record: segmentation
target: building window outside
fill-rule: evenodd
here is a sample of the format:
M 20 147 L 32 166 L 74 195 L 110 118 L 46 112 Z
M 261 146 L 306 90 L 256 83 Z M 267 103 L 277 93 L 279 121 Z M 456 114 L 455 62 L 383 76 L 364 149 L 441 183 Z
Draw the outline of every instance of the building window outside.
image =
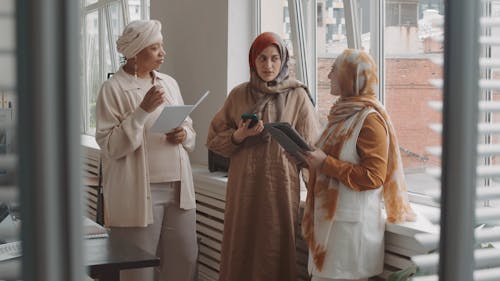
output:
M 496 18 L 500 17 L 500 0 L 496 0 L 485 4 L 483 15 L 492 18 Z M 500 68 L 496 66 L 483 68 L 481 74 L 481 79 L 489 80 L 491 81 L 500 79 Z M 481 100 L 500 102 L 500 89 L 495 89 L 483 90 L 482 94 L 480 97 Z M 492 45 L 483 49 L 482 57 L 496 59 L 500 58 L 500 46 L 496 45 Z M 500 113 L 496 112 L 491 112 L 480 115 L 480 122 L 487 123 L 498 124 L 500 117 Z M 500 141 L 500 135 L 491 133 L 493 134 L 483 136 L 479 139 L 479 143 L 498 145 Z M 481 36 L 490 36 L 493 38 L 500 38 L 500 27 L 491 27 L 489 28 L 482 28 Z M 483 157 L 482 161 L 488 165 L 500 165 L 500 158 L 497 154 L 493 156 Z M 483 182 L 483 188 L 488 188 L 499 185 L 499 178 L 494 178 Z M 485 207 L 500 207 L 500 199 L 495 199 L 484 202 Z
M 417 19 L 418 7 L 417 3 L 413 4 L 391 3 L 387 3 L 386 18 L 386 26 L 417 26 Z

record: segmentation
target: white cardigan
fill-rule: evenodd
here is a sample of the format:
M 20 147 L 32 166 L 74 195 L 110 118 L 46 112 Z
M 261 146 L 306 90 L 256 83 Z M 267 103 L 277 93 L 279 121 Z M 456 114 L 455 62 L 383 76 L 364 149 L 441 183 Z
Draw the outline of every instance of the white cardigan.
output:
M 96 103 L 96 140 L 100 147 L 103 161 L 103 187 L 106 225 L 114 227 L 143 227 L 153 223 L 148 156 L 146 126 L 146 121 L 152 118 L 156 119 L 161 109 L 149 114 L 139 107 L 143 97 L 137 92 L 137 86 L 134 82 L 135 78 L 121 69 L 103 84 Z M 167 170 L 172 165 L 180 165 L 181 177 L 180 208 L 185 209 L 195 208 L 195 199 L 192 175 L 188 152 L 194 149 L 196 135 L 193 128 L 191 119 L 187 118 L 182 125 L 188 135 L 182 145 L 178 145 L 179 152 L 172 156 L 181 159 L 165 159 L 163 164 Z M 156 72 L 157 82 L 163 86 L 166 92 L 168 104 L 183 104 L 182 97 L 177 83 L 171 76 Z

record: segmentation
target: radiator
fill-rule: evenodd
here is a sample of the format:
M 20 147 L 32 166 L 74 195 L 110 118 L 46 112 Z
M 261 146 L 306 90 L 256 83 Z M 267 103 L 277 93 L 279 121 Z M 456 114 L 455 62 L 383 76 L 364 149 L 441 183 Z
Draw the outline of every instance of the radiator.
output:
M 227 180 L 224 173 L 217 172 L 213 173 L 209 173 L 207 168 L 203 166 L 193 166 L 193 173 L 196 196 L 197 212 L 197 232 L 200 243 L 199 248 L 199 258 L 198 262 L 199 270 L 199 281 L 217 281 L 219 276 L 219 267 L 221 255 L 221 244 L 223 233 L 226 184 Z M 384 272 L 370 280 L 384 280 L 393 272 L 412 266 L 413 264 L 409 257 L 419 254 L 425 251 L 416 241 L 412 236 L 407 236 L 386 231 L 385 238 L 386 244 Z M 308 254 L 307 247 L 301 235 L 299 230 L 296 239 L 297 254 L 298 258 L 297 263 L 300 281 L 308 281 L 307 264 Z

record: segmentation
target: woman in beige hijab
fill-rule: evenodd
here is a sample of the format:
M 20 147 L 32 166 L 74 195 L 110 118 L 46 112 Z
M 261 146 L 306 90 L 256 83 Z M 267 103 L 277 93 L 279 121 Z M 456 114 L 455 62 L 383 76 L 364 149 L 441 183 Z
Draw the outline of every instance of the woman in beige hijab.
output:
M 378 84 L 376 66 L 370 55 L 363 51 L 348 49 L 336 58 L 328 77 L 331 81 L 331 94 L 339 97 L 331 109 L 328 119 L 328 124 L 316 145 L 318 149 L 303 154 L 310 171 L 306 204 L 302 225 L 303 235 L 309 247 L 309 271 L 313 281 L 363 280 L 381 273 L 383 269 L 385 220 L 382 210 L 382 199 L 384 200 L 387 219 L 391 222 L 401 222 L 414 219 L 415 215 L 409 206 L 401 159 L 396 136 L 389 117 L 383 106 L 378 102 L 375 92 Z
M 230 159 L 226 198 L 222 252 L 219 281 L 297 281 L 297 272 L 295 246 L 297 219 L 300 198 L 299 169 L 287 160 L 281 147 L 263 131 L 263 124 L 270 122 L 289 122 L 310 144 L 315 140 L 319 131 L 319 126 L 314 107 L 309 97 L 307 89 L 301 82 L 289 78 L 288 64 L 289 56 L 284 44 L 277 34 L 267 32 L 257 36 L 250 49 L 249 60 L 251 77 L 249 82 L 243 83 L 232 90 L 223 106 L 213 119 L 208 133 L 207 146 L 211 150 Z M 260 120 L 254 127 L 249 127 L 250 121 L 244 122 L 240 116 L 245 113 L 256 113 Z
M 180 126 L 169 132 L 158 133 L 150 130 L 165 105 L 182 105 L 183 101 L 178 85 L 172 77 L 156 71 L 165 60 L 160 22 L 155 20 L 143 20 L 129 23 L 117 41 L 117 50 L 126 57 L 126 63 L 111 78 L 103 83 L 96 103 L 96 140 L 101 149 L 103 165 L 103 183 L 105 214 L 105 224 L 112 229 L 110 235 L 119 237 L 143 249 L 160 257 L 161 264 L 155 273 L 152 268 L 146 269 L 121 271 L 121 280 L 129 281 L 194 281 L 197 253 L 195 204 L 193 182 L 188 152 L 194 150 L 195 136 L 191 119 L 187 118 Z

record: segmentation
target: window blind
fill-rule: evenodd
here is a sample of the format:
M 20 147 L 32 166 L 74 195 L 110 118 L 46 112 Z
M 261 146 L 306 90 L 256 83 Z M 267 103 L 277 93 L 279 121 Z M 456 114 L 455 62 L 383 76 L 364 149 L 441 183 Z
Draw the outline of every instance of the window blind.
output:
M 443 88 L 445 95 L 444 102 L 431 102 L 430 107 L 443 113 L 443 124 L 432 124 L 431 128 L 438 133 L 443 133 L 443 147 L 432 147 L 428 149 L 432 154 L 443 157 L 442 169 L 429 169 L 430 174 L 443 180 L 442 191 L 434 191 L 430 193 L 434 200 L 441 202 L 441 216 L 434 219 L 434 223 L 440 223 L 440 234 L 420 234 L 415 237 L 431 254 L 416 256 L 412 259 L 418 267 L 418 275 L 412 280 L 419 281 L 444 280 L 473 280 L 477 281 L 500 280 L 500 183 L 500 162 L 496 159 L 500 154 L 500 123 L 498 118 L 500 113 L 500 38 L 500 0 L 484 0 L 482 1 L 454 1 L 447 10 L 445 17 L 446 26 L 445 71 L 449 70 L 443 81 L 438 80 L 432 81 L 433 85 Z M 451 137 L 461 136 L 456 131 L 472 133 L 472 138 L 467 140 L 462 146 L 455 146 Z M 445 169 L 453 165 L 446 161 L 460 161 L 471 165 L 470 169 L 455 170 Z M 459 42 L 470 42 L 468 48 L 457 47 L 463 54 L 459 57 L 449 55 Z M 469 77 L 462 76 L 456 71 L 450 70 L 451 66 L 470 69 Z M 450 185 L 452 177 L 462 178 L 461 173 L 469 175 L 462 184 Z M 460 21 L 470 24 L 474 28 L 461 30 Z M 463 105 L 453 116 L 454 109 L 449 106 Z M 463 90 L 449 86 L 453 83 L 462 86 Z M 462 31 L 456 33 L 457 38 L 450 34 L 456 29 Z M 455 249 L 450 249 L 452 246 L 447 239 L 453 240 Z M 460 193 L 463 197 L 450 195 L 454 192 Z M 457 64 L 450 60 L 462 61 Z M 456 157 L 445 157 L 451 154 Z M 464 197 L 472 192 L 472 196 Z M 461 239 L 453 239 L 456 235 Z M 458 202 L 451 202 L 456 198 Z M 453 150 L 449 148 L 462 148 Z
M 79 118 L 80 54 L 79 42 L 80 26 L 79 13 L 80 1 L 50 0 L 13 0 L 15 8 L 15 68 L 10 69 L 16 73 L 15 85 L 17 102 L 16 111 L 16 152 L 18 156 L 16 181 L 18 186 L 22 225 L 20 234 L 22 245 L 22 276 L 10 277 L 6 280 L 25 280 L 56 281 L 81 280 L 85 273 L 83 263 L 82 248 L 81 177 L 79 141 Z

